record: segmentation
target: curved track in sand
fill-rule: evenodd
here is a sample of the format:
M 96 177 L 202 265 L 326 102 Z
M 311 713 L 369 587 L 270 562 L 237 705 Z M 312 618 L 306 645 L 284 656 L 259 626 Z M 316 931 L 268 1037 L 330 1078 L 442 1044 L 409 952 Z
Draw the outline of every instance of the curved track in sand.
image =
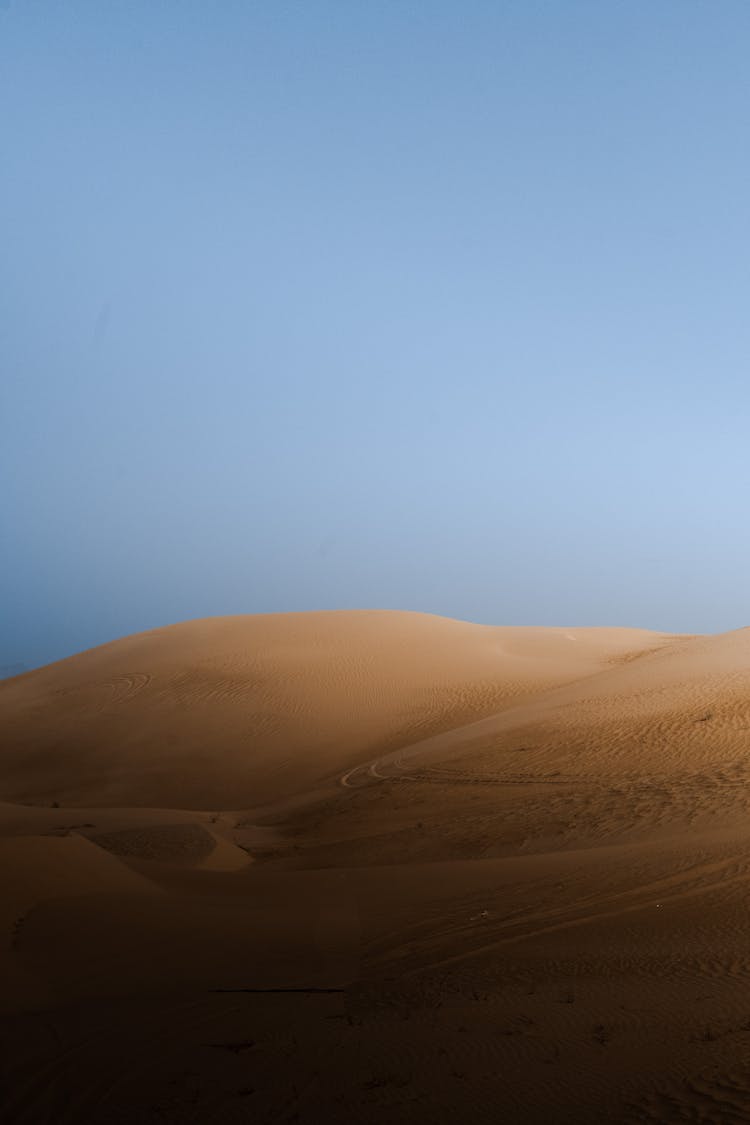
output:
M 581 687 L 594 677 L 587 677 L 548 692 L 542 697 L 510 707 L 491 715 L 414 742 L 350 769 L 340 776 L 339 781 L 344 788 L 360 788 L 374 781 L 404 778 L 413 774 L 412 767 L 416 766 L 418 774 L 426 771 L 422 762 L 431 757 L 480 739 L 504 733 L 541 719 L 547 713 L 575 700 L 581 693 Z

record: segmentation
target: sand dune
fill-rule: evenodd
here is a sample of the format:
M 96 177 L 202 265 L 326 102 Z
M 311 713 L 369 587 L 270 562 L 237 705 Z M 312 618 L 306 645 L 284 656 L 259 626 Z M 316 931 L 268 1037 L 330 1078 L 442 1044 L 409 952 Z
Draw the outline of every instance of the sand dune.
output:
M 498 629 L 410 613 L 341 613 L 297 614 L 200 620 L 126 638 L 0 684 L 0 743 L 4 746 L 0 797 L 12 801 L 217 808 L 241 807 L 300 792 L 384 748 L 406 744 L 421 736 L 497 710 L 520 697 L 596 671 L 609 659 L 661 642 L 661 636 L 635 630 Z
M 10 1123 L 386 1121 L 569 1122 L 750 1122 L 750 973 L 746 903 L 750 880 L 750 629 L 703 638 L 621 629 L 511 629 L 472 625 L 418 614 L 370 612 L 202 620 L 130 637 L 0 684 L 0 863 L 3 1007 L 0 1048 L 0 1115 Z

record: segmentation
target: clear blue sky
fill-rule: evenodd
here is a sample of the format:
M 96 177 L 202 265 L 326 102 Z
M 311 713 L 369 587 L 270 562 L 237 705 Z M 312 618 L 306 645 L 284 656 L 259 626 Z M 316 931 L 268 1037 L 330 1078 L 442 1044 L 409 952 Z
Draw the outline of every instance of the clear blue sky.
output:
M 106 3 L 0 0 L 0 474 L 0 663 L 38 664 L 136 630 L 202 615 L 352 607 L 410 608 L 496 624 L 624 624 L 680 631 L 720 631 L 750 623 L 748 592 L 750 449 L 750 4 L 745 0 L 486 0 Z

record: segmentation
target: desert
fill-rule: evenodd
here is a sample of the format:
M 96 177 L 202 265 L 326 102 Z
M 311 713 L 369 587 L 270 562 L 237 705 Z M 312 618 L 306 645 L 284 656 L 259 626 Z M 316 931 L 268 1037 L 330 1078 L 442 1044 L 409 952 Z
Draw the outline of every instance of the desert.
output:
M 0 673 L 0 1125 L 750 1125 L 750 839 L 749 364 L 750 3 L 647 0 L 176 3 L 0 0 Z
M 750 1116 L 748 958 L 744 936 L 750 867 L 747 742 L 750 719 L 750 630 L 691 637 L 620 628 L 489 627 L 417 613 L 342 611 L 203 619 L 130 636 L 0 683 L 0 878 L 2 882 L 2 1119 L 9 1123 L 423 1121 L 592 1122 L 742 1122 Z

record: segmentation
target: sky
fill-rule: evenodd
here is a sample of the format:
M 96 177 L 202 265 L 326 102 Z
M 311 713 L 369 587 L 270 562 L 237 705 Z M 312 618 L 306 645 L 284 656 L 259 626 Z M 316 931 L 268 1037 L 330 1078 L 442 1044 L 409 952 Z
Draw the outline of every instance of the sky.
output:
M 206 615 L 356 608 L 411 609 L 491 624 L 626 625 L 681 632 L 718 632 L 750 624 L 748 592 L 750 449 L 750 4 L 745 0 L 405 0 L 203 1 L 0 0 L 0 665 L 35 666 L 129 633 Z

